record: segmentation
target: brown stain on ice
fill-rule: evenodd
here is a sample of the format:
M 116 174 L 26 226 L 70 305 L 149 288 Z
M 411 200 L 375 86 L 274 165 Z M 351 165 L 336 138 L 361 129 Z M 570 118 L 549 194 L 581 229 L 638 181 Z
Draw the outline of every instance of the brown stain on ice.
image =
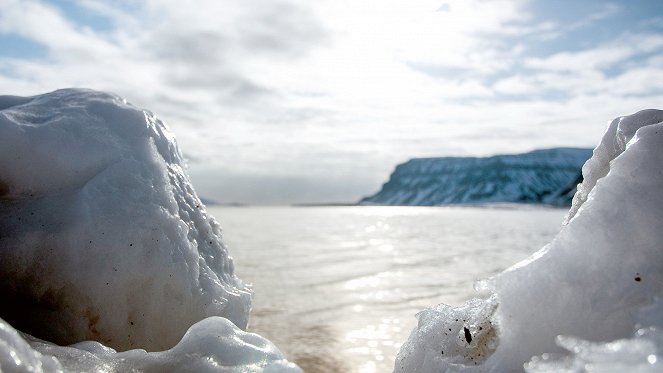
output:
M 98 341 L 102 339 L 102 335 L 97 329 L 97 325 L 99 321 L 100 317 L 99 313 L 95 311 L 92 307 L 88 306 L 83 310 L 82 315 L 85 320 L 87 320 L 87 328 L 86 339 L 94 340 Z
M 2 180 L 0 180 L 0 199 L 7 199 L 8 195 L 9 197 L 10 189 L 11 189 L 8 183 Z
M 0 296 L 3 300 L 0 310 L 0 316 L 15 327 L 36 337 L 62 344 L 69 342 L 67 335 L 62 335 L 62 331 L 58 330 L 56 321 L 64 305 L 64 288 L 51 286 L 42 290 L 43 284 L 39 277 L 40 270 L 36 268 L 32 271 L 26 271 L 19 273 L 7 271 L 7 266 L 3 262 L 2 280 L 0 284 Z
M 475 364 L 479 364 L 484 362 L 489 357 L 493 354 L 497 347 L 498 341 L 497 329 L 493 323 L 489 320 L 476 329 L 473 336 L 468 339 L 467 336 L 470 332 L 468 328 L 464 328 L 467 342 L 470 346 L 466 357 Z
M 39 307 L 46 309 L 50 311 L 56 311 L 62 308 L 63 299 L 64 295 L 64 288 L 48 288 L 36 302 Z
M 3 258 L 4 263 L 0 267 L 0 296 L 4 300 L 0 305 L 0 316 L 16 328 L 41 339 L 48 340 L 57 344 L 64 345 L 79 342 L 83 340 L 95 340 L 106 344 L 111 341 L 99 331 L 100 316 L 97 310 L 91 306 L 89 298 L 80 293 L 73 285 L 66 283 L 52 283 L 45 286 L 43 278 L 46 270 L 38 264 L 26 270 L 15 270 L 22 265 L 9 258 Z

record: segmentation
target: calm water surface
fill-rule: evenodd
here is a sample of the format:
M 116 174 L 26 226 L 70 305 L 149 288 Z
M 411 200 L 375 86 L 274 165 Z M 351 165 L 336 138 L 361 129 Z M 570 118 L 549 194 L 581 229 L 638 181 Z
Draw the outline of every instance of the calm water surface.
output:
M 415 315 L 419 310 L 439 303 L 458 304 L 474 296 L 473 283 L 501 271 L 545 245 L 559 230 L 566 210 L 545 208 L 504 206 L 491 208 L 469 207 L 212 207 L 208 210 L 223 226 L 225 240 L 235 261 L 237 276 L 253 284 L 255 294 L 249 330 L 267 337 L 306 372 L 391 372 L 397 351 L 416 323 Z

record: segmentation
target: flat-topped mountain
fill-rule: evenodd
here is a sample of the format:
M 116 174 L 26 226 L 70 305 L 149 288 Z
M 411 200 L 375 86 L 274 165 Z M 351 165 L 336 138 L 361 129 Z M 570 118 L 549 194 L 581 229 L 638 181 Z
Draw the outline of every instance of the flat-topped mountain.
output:
M 424 206 L 449 204 L 498 203 L 539 203 L 557 205 L 570 205 L 576 186 L 582 180 L 581 167 L 592 155 L 592 149 L 570 148 L 554 148 L 513 155 L 499 155 L 488 157 L 446 157 L 413 159 L 397 166 L 391 176 L 378 193 L 362 199 L 359 204 L 402 205 L 417 205 Z

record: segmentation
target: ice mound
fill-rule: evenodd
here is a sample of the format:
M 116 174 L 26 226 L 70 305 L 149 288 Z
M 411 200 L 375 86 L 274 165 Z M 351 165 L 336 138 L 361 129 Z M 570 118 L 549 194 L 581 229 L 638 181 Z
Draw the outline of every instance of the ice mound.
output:
M 599 179 L 607 175 L 610 170 L 610 162 L 625 151 L 628 143 L 635 135 L 636 131 L 646 123 L 651 123 L 651 124 L 663 122 L 663 110 L 647 109 L 630 116 L 615 118 L 609 125 L 601 141 L 594 150 L 592 158 L 589 159 L 583 167 L 583 172 L 584 180 L 577 188 L 577 192 L 574 197 L 572 206 L 566 219 L 566 222 L 576 214 L 580 207 L 587 199 L 591 190 L 593 189 Z
M 224 316 L 240 328 L 246 328 L 250 306 L 250 290 L 234 275 L 233 262 L 223 244 L 219 225 L 208 215 L 188 180 L 181 155 L 173 136 L 154 114 L 133 106 L 117 96 L 88 90 L 69 89 L 32 97 L 0 96 L 0 272 L 0 316 L 19 330 L 61 345 L 92 339 L 118 350 L 137 348 L 153 351 L 172 348 L 194 323 L 211 316 Z M 29 361 L 53 363 L 18 345 Z M 205 321 L 224 331 L 230 328 L 219 321 Z M 164 354 L 176 354 L 188 348 L 186 343 Z M 185 336 L 201 333 L 199 326 Z
M 169 350 L 161 352 L 147 352 L 142 349 L 131 350 L 119 353 L 96 342 L 81 342 L 71 346 L 59 346 L 27 336 L 23 337 L 4 321 L 0 320 L 0 372 L 104 372 L 108 373 L 135 372 L 279 372 L 302 372 L 299 368 L 286 360 L 280 352 L 270 342 L 256 334 L 243 332 L 225 318 L 211 317 L 197 323 L 190 328 L 179 343 Z
M 395 366 L 395 372 L 472 372 L 533 371 L 623 371 L 625 366 L 630 371 L 651 371 L 660 369 L 663 345 L 660 329 L 663 323 L 663 225 L 663 110 L 647 110 L 613 120 L 590 160 L 583 167 L 584 183 L 579 187 L 565 225 L 553 241 L 527 260 L 478 285 L 479 290 L 495 294 L 486 300 L 473 300 L 460 307 L 439 306 L 418 314 L 419 323 L 399 352 Z M 482 351 L 491 355 L 477 360 L 472 344 L 477 337 L 490 343 Z M 495 337 L 477 335 L 477 325 L 490 325 Z M 444 334 L 454 332 L 453 339 Z

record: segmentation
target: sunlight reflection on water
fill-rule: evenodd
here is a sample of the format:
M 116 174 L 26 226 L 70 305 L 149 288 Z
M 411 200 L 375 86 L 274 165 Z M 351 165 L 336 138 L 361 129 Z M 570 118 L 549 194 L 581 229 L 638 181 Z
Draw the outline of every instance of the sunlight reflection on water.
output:
M 208 210 L 220 222 L 239 277 L 253 284 L 255 295 L 249 330 L 269 338 L 291 359 L 308 372 L 387 372 L 392 370 L 396 353 L 416 323 L 415 314 L 423 308 L 439 303 L 458 304 L 475 295 L 472 289 L 474 281 L 495 274 L 539 249 L 559 231 L 565 210 L 533 207 L 470 208 L 466 207 L 213 207 Z

